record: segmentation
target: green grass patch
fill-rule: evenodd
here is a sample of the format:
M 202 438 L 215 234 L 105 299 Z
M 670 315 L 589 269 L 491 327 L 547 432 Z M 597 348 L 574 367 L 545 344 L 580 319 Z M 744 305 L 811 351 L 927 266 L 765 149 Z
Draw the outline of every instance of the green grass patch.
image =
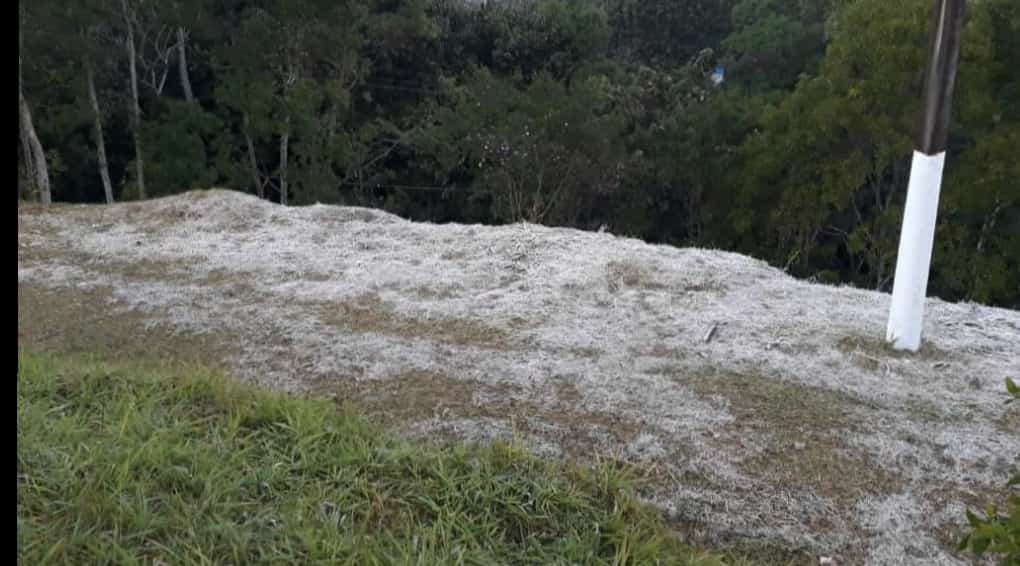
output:
M 293 398 L 250 388 L 203 370 L 135 367 L 21 352 L 17 378 L 18 564 L 663 564 L 718 565 L 720 559 L 682 544 L 655 511 L 638 503 L 631 494 L 627 471 L 611 464 L 588 468 L 539 460 L 514 445 L 445 448 L 396 440 L 357 416 L 330 403 Z

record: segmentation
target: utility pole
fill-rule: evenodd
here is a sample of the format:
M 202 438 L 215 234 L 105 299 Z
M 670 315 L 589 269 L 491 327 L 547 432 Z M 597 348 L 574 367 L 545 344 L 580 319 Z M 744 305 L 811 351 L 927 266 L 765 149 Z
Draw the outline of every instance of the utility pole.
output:
M 931 15 L 928 61 L 925 69 L 921 124 L 915 144 L 899 245 L 886 339 L 896 349 L 916 352 L 920 346 L 925 301 L 945 154 L 952 95 L 959 58 L 965 0 L 937 0 Z

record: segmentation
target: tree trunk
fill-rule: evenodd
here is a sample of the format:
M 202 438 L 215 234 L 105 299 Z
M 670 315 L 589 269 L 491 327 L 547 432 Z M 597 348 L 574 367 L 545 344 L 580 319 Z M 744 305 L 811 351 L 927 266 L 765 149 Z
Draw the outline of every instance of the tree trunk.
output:
M 27 185 L 28 193 L 28 198 L 30 198 L 38 200 L 38 191 L 35 185 L 35 176 L 32 149 L 28 136 L 28 132 L 24 120 L 19 119 L 19 129 L 22 153 L 24 162 L 25 176 L 24 180 Z M 19 85 L 19 114 L 20 112 L 20 102 L 22 90 L 22 80 L 21 55 L 24 50 L 23 43 L 23 35 L 21 30 L 25 28 L 24 14 L 23 10 L 19 8 L 19 73 L 18 77 Z M 19 201 L 21 197 L 19 186 Z
M 285 119 L 285 130 L 281 137 L 280 148 L 280 204 L 284 205 L 288 205 L 288 184 L 287 180 L 288 162 L 288 149 L 290 134 L 290 125 L 291 121 L 289 111 Z
M 264 198 L 264 185 L 258 168 L 258 164 L 253 142 L 248 130 L 249 124 L 249 118 L 247 112 L 243 116 L 243 132 L 246 143 L 250 169 L 256 193 L 259 198 Z
M 29 191 L 29 195 L 33 198 L 37 198 L 38 193 L 35 184 L 35 176 L 33 158 L 31 145 L 29 141 L 26 128 L 22 120 L 19 124 L 22 154 L 24 162 L 25 178 Z
M 45 154 L 40 141 L 35 131 L 28 105 L 23 95 L 19 91 L 20 118 L 28 139 L 32 160 L 34 176 L 34 184 L 41 203 L 50 205 L 51 199 L 50 182 Z
M 112 186 L 109 173 L 107 156 L 106 152 L 102 121 L 102 116 L 98 101 L 95 85 L 94 73 L 90 61 L 86 60 L 85 64 L 90 103 L 94 114 L 94 126 L 97 150 L 97 155 L 101 179 L 107 204 L 111 204 L 114 202 Z
M 186 41 L 187 37 L 183 27 L 178 27 L 177 32 L 178 40 L 177 44 L 178 52 L 178 65 L 180 77 L 186 101 L 189 103 L 195 103 L 195 100 L 189 75 L 186 56 Z
M 127 32 L 127 44 L 129 63 L 132 103 L 132 131 L 135 150 L 136 180 L 138 187 L 138 199 L 146 199 L 146 194 L 144 175 L 144 164 L 141 137 L 141 113 L 139 101 L 137 66 L 137 59 L 135 49 L 134 26 L 128 6 L 128 0 L 121 0 L 122 9 Z
M 51 204 L 50 181 L 45 153 L 34 128 L 29 107 L 23 93 L 21 78 L 21 58 L 19 54 L 19 104 L 20 122 L 28 142 L 33 170 L 29 172 L 34 174 L 34 183 L 40 202 L 44 204 Z

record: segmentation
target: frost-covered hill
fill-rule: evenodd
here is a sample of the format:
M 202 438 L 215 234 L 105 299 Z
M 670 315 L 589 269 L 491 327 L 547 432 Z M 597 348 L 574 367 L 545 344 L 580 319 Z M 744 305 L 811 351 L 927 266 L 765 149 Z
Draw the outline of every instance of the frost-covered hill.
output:
M 92 351 L 110 349 L 125 355 L 166 354 L 218 364 L 243 379 L 279 389 L 351 400 L 408 435 L 460 439 L 520 436 L 541 453 L 587 458 L 605 454 L 637 464 L 651 480 L 647 495 L 694 535 L 716 543 L 736 540 L 837 556 L 846 564 L 960 564 L 949 549 L 964 508 L 1000 496 L 1011 465 L 1020 452 L 1020 406 L 1004 404 L 1003 378 L 1020 375 L 1020 312 L 973 305 L 929 302 L 924 350 L 918 355 L 893 354 L 881 344 L 889 298 L 886 294 L 800 282 L 758 260 L 718 251 L 657 246 L 604 234 L 522 225 L 499 227 L 413 223 L 373 210 L 327 206 L 284 208 L 233 191 L 213 190 L 140 203 L 19 209 L 19 340 L 38 346 Z

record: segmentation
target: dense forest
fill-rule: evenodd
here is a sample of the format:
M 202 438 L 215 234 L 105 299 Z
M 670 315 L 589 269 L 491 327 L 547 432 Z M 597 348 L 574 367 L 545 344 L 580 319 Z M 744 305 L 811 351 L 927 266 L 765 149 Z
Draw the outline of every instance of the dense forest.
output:
M 380 207 L 410 218 L 438 222 L 530 222 L 609 231 L 654 242 L 727 249 L 763 258 L 797 276 L 890 290 L 920 95 L 932 0 L 77 0 L 38 0 L 19 4 L 19 199 L 96 202 L 150 198 L 211 186 L 228 186 L 285 204 L 328 203 Z M 929 293 L 950 299 L 1020 307 L 1020 1 L 969 1 Z

